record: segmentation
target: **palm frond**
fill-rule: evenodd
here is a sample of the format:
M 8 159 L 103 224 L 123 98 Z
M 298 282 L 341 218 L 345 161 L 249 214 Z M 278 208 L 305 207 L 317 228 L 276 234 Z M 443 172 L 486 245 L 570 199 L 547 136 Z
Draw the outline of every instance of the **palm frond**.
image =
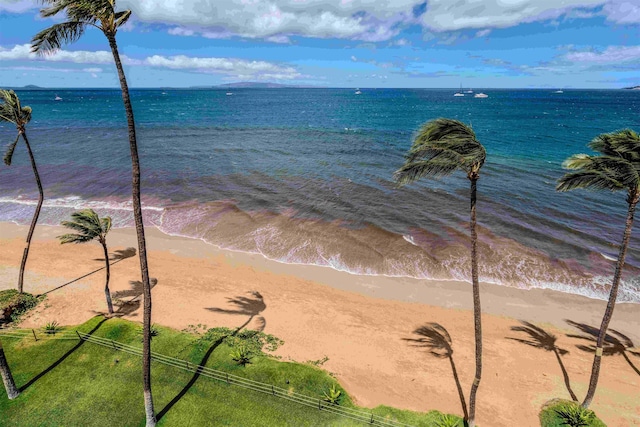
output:
M 458 168 L 468 173 L 473 171 L 477 172 L 482 166 L 486 158 L 486 150 L 476 138 L 474 131 L 462 122 L 456 120 L 440 118 L 423 124 L 405 157 L 405 164 L 394 173 L 394 179 L 399 185 L 403 185 L 425 176 L 437 178 L 451 174 Z
M 78 244 L 81 243 L 85 243 L 93 240 L 93 238 L 86 235 L 78 234 L 66 234 L 64 235 L 58 236 L 56 237 L 60 240 L 61 244 L 74 243 Z
M 132 12 L 129 10 L 124 10 L 126 11 L 121 11 L 116 13 L 115 16 L 115 20 L 116 28 L 118 28 L 126 24 L 130 18 Z
M 616 157 L 621 157 L 629 161 L 640 161 L 640 135 L 631 129 L 624 129 L 619 131 L 599 135 L 592 140 L 589 144 L 590 148 L 604 155 Z
M 3 159 L 4 163 L 8 166 L 10 166 L 12 161 L 12 157 L 20 137 L 20 134 L 18 134 L 15 141 L 11 144 L 8 147 Z
M 617 191 L 625 188 L 625 186 L 620 182 L 599 171 L 590 170 L 588 171 L 581 171 L 572 173 L 568 173 L 558 180 L 556 190 L 563 192 L 581 188 L 584 189 Z
M 105 235 L 109 232 L 112 226 L 112 221 L 111 217 L 108 216 L 101 219 L 101 224 L 102 234 Z
M 10 122 L 16 124 L 20 124 L 22 114 L 21 112 L 22 108 L 19 99 L 16 94 L 13 90 L 0 90 L 0 121 Z
M 436 160 L 423 160 L 404 164 L 403 166 L 394 173 L 393 178 L 398 185 L 402 186 L 413 182 L 425 176 L 435 178 L 440 178 L 451 174 L 458 168 L 457 164 L 450 162 L 440 162 Z
M 615 191 L 622 189 L 637 189 L 640 185 L 640 175 L 633 163 L 621 157 L 605 155 L 597 156 L 591 156 L 584 154 L 578 154 L 569 158 L 563 162 L 563 168 L 578 171 L 564 176 L 558 181 L 557 191 L 566 191 L 578 188 L 604 189 Z
M 38 54 L 45 54 L 52 53 L 60 49 L 63 45 L 72 43 L 78 40 L 83 34 L 86 28 L 87 22 L 79 21 L 71 21 L 57 24 L 56 24 L 38 33 L 32 40 L 31 51 Z

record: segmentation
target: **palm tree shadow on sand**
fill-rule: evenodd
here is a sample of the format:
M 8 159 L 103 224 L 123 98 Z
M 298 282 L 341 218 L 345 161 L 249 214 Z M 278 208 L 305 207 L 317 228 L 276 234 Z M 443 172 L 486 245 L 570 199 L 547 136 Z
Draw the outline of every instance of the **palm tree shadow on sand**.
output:
M 140 308 L 141 303 L 139 299 L 143 293 L 143 285 L 141 281 L 130 281 L 129 284 L 131 289 L 127 290 L 117 291 L 112 294 L 114 299 L 119 306 L 119 308 L 114 312 L 114 317 L 130 316 L 131 315 Z M 156 278 L 150 278 L 150 286 L 152 290 L 157 285 L 158 281 Z
M 112 266 L 128 258 L 130 258 L 136 255 L 136 249 L 132 247 L 122 250 L 118 250 L 113 252 L 111 258 L 109 259 L 113 261 L 109 263 Z M 46 295 L 69 285 L 94 274 L 105 269 L 107 267 L 102 267 L 97 269 L 75 279 L 65 283 L 57 287 L 47 291 L 40 295 Z M 104 258 L 100 258 L 98 259 L 94 259 L 94 261 L 98 261 L 105 262 Z
M 636 357 L 640 357 L 640 352 L 630 351 L 635 347 L 633 341 L 627 336 L 616 330 L 609 328 L 605 337 L 603 349 L 603 356 L 621 355 L 638 376 L 640 373 L 640 369 L 633 363 L 628 354 Z M 584 335 L 567 334 L 567 336 L 584 340 L 591 343 L 588 345 L 576 345 L 579 349 L 586 352 L 595 353 L 596 349 L 596 344 L 599 333 L 599 329 L 595 327 L 586 324 L 580 323 L 565 319 L 569 325 L 581 331 Z
M 577 397 L 571 387 L 568 374 L 560 356 L 570 353 L 567 350 L 560 348 L 556 345 L 557 337 L 541 328 L 529 322 L 521 320 L 522 326 L 512 326 L 511 331 L 522 332 L 528 335 L 528 339 L 507 337 L 507 339 L 513 340 L 542 350 L 553 352 L 561 369 L 566 387 L 573 401 L 578 401 Z
M 231 314 L 245 316 L 249 316 L 248 320 L 237 329 L 240 330 L 247 326 L 255 317 L 259 326 L 255 330 L 259 332 L 263 331 L 266 326 L 266 319 L 262 316 L 257 316 L 266 309 L 266 305 L 262 296 L 259 292 L 255 291 L 248 292 L 252 297 L 239 296 L 232 298 L 227 298 L 229 303 L 235 306 L 235 309 L 211 308 L 206 308 L 206 310 L 219 313 Z
M 217 308 L 207 308 L 209 311 L 249 316 L 249 319 L 230 334 L 221 336 L 210 347 L 200 362 L 194 374 L 190 380 L 183 388 L 157 415 L 157 421 L 160 421 L 175 404 L 186 394 L 199 378 L 202 372 L 213 352 L 226 338 L 235 336 L 253 320 L 253 318 L 266 309 L 266 305 L 261 294 L 255 291 L 250 292 L 253 298 L 242 297 L 228 298 L 229 302 L 237 306 L 237 309 L 233 310 Z M 258 316 L 258 327 L 255 333 L 263 332 L 266 322 L 263 316 Z
M 467 407 L 464 395 L 452 356 L 453 352 L 452 344 L 452 340 L 447 330 L 441 325 L 437 323 L 427 323 L 412 332 L 420 337 L 416 338 L 403 338 L 404 341 L 410 342 L 413 346 L 425 348 L 429 350 L 430 354 L 440 359 L 446 358 L 449 360 L 459 396 L 465 419 L 468 419 Z

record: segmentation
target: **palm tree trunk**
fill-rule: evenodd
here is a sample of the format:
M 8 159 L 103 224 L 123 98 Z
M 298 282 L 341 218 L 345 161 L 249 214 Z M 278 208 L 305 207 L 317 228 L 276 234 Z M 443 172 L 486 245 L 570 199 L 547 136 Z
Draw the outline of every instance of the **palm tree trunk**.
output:
M 19 395 L 19 391 L 16 386 L 8 364 L 4 353 L 1 340 L 0 342 L 0 375 L 2 378 L 8 398 L 11 400 L 15 398 Z
M 143 354 L 142 358 L 143 374 L 143 389 L 146 418 L 146 427 L 154 427 L 156 423 L 151 386 L 151 375 L 150 371 L 151 363 L 150 338 L 151 314 L 151 291 L 147 261 L 146 246 L 140 196 L 140 170 L 134 117 L 127 83 L 114 34 L 107 34 L 108 39 L 114 58 L 120 82 L 127 119 L 132 166 L 132 188 L 133 210 L 136 228 L 142 278 L 144 302 L 143 321 Z
M 589 385 L 587 393 L 581 407 L 588 408 L 593 399 L 598 381 L 602 355 L 602 351 L 609 323 L 612 317 L 616 302 L 621 275 L 624 264 L 633 223 L 635 210 L 640 194 L 629 194 L 629 205 L 624 234 L 617 261 L 611 289 L 606 309 L 604 314 L 599 332 Z
M 38 188 L 39 194 L 39 198 L 30 227 L 27 237 L 20 268 L 19 276 L 18 289 L 19 293 L 23 293 L 24 273 L 30 247 L 30 244 L 35 228 L 43 202 L 44 196 L 42 186 L 36 164 L 25 130 L 22 130 L 21 133 L 28 151 L 32 167 Z
M 101 241 L 102 247 L 103 245 L 106 267 L 106 273 L 105 294 L 108 307 L 108 312 L 110 316 L 114 313 L 113 308 L 112 301 L 109 288 L 110 272 L 110 265 L 108 251 L 106 243 L 102 242 Z
M 462 389 L 457 372 L 451 353 L 449 353 L 448 356 L 452 370 L 457 389 L 461 403 L 464 415 L 464 419 L 468 419 L 468 412 L 466 403 L 463 390 Z
M 474 380 L 471 388 L 469 400 L 469 408 L 468 427 L 475 427 L 475 416 L 476 398 L 477 390 L 480 384 L 482 369 L 482 341 L 481 318 L 481 310 L 479 286 L 477 254 L 476 210 L 476 201 L 477 177 L 471 177 L 471 198 L 470 221 L 471 243 L 471 262 L 474 311 L 475 343 L 475 356 L 476 368 Z

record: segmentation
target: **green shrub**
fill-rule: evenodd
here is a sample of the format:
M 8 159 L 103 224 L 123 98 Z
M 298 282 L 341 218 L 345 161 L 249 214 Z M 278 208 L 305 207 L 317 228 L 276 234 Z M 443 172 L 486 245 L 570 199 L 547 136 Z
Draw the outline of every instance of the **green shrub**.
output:
M 575 427 L 607 427 L 602 421 L 598 419 L 593 411 L 583 408 L 576 402 L 558 399 L 554 399 L 543 406 L 540 416 L 541 427 L 560 427 L 564 426 Z
M 339 405 L 340 403 L 342 392 L 341 390 L 337 389 L 336 385 L 334 384 L 329 390 L 324 392 L 324 401 L 328 402 L 335 405 Z
M 0 291 L 0 322 L 18 322 L 23 314 L 36 307 L 38 303 L 46 297 L 36 297 L 28 293 L 20 294 L 16 289 L 10 289 L 8 290 Z
M 54 335 L 62 329 L 57 321 L 51 321 L 46 324 L 43 328 L 45 333 L 48 334 L 52 334 Z
M 460 427 L 462 424 L 461 419 L 453 415 L 447 414 L 443 414 L 440 418 L 436 423 L 436 427 Z
M 230 355 L 235 362 L 240 365 L 245 366 L 250 363 L 253 357 L 250 351 L 244 345 L 240 345 L 234 349 Z

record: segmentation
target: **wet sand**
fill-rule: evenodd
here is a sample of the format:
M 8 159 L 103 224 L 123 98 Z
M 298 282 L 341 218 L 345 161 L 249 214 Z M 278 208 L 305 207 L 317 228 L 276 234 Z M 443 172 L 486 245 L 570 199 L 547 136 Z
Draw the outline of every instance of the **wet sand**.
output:
M 153 228 L 147 229 L 150 275 L 158 281 L 153 290 L 153 322 L 180 329 L 192 324 L 237 327 L 251 319 L 248 328 L 259 328 L 286 341 L 276 353 L 286 360 L 311 361 L 329 358 L 321 367 L 333 373 L 359 405 L 371 407 L 381 404 L 419 411 L 435 410 L 463 414 L 449 358 L 433 356 L 428 349 L 406 339 L 421 339 L 414 331 L 427 323 L 439 323 L 451 335 L 454 362 L 466 399 L 474 373 L 474 344 L 471 291 L 469 283 L 352 275 L 321 267 L 280 264 L 255 255 L 220 250 L 201 241 L 165 235 Z M 482 283 L 484 350 L 484 370 L 478 396 L 477 422 L 484 426 L 539 426 L 537 414 L 543 402 L 556 397 L 570 398 L 568 387 L 581 399 L 586 392 L 593 355 L 576 347 L 591 342 L 566 335 L 581 333 L 565 321 L 598 328 L 606 302 L 548 290 L 523 290 Z M 96 242 L 82 245 L 59 245 L 54 236 L 65 233 L 63 228 L 39 226 L 33 240 L 25 282 L 25 290 L 39 295 L 104 266 L 101 247 Z M 605 357 L 593 409 L 610 426 L 640 425 L 640 374 L 640 358 L 627 351 L 629 362 L 620 354 Z M 49 293 L 47 300 L 23 325 L 37 328 L 54 319 L 63 324 L 78 324 L 105 310 L 103 270 Z M 0 290 L 15 287 L 27 227 L 0 222 Z M 567 388 L 560 365 L 553 353 L 512 339 L 529 339 L 530 335 L 510 329 L 522 321 L 531 322 L 557 337 L 557 346 L 570 352 L 561 357 L 570 382 Z M 127 302 L 140 294 L 130 282 L 140 281 L 138 256 L 118 261 L 112 268 L 111 292 Z M 618 304 L 610 327 L 626 335 L 636 346 L 640 346 L 640 304 Z M 111 252 L 137 246 L 134 229 L 113 229 L 107 238 Z M 128 303 L 126 319 L 141 321 L 141 307 Z

